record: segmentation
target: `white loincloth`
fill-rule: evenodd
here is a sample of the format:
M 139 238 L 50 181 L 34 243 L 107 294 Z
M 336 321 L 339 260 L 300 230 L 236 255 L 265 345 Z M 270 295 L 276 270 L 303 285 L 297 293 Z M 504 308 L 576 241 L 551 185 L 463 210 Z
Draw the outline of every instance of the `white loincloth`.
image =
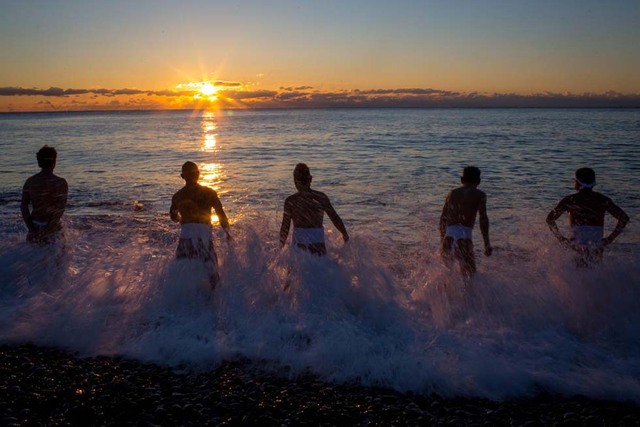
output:
M 603 238 L 603 226 L 593 226 L 582 225 L 578 226 L 571 226 L 572 236 L 572 242 L 577 245 L 584 246 L 601 246 Z
M 212 229 L 211 224 L 191 223 L 181 224 L 180 239 L 189 239 L 196 243 L 200 239 L 204 242 L 212 241 Z
M 301 244 L 307 246 L 312 244 L 325 243 L 324 234 L 324 227 L 316 228 L 295 228 L 294 226 L 292 240 L 294 244 Z
M 176 250 L 176 259 L 185 259 L 198 260 L 204 262 L 207 269 L 210 284 L 213 290 L 220 279 L 218 268 L 218 260 L 213 246 L 212 229 L 211 224 L 193 223 L 181 224 L 181 229 L 179 241 Z
M 453 241 L 451 248 L 451 253 L 454 254 L 457 247 L 457 241 L 461 239 L 472 239 L 472 227 L 470 227 L 459 225 L 451 225 L 446 227 L 445 232 L 445 237 L 452 237 Z

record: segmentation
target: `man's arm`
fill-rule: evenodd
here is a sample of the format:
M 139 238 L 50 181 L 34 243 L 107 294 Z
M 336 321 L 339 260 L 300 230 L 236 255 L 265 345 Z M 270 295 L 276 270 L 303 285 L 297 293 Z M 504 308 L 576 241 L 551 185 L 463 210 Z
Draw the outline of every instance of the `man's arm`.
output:
M 280 238 L 279 240 L 282 248 L 285 245 L 289 232 L 291 220 L 292 220 L 291 208 L 291 204 L 288 198 L 285 202 L 284 206 L 282 222 L 280 232 Z
M 65 211 L 68 198 L 68 185 L 65 179 L 61 179 L 58 186 L 57 185 L 56 193 L 53 200 L 53 208 L 51 211 L 52 213 L 47 226 L 47 232 L 57 227 Z
M 570 240 L 563 236 L 558 227 L 556 221 L 563 213 L 567 211 L 567 204 L 566 198 L 561 200 L 558 204 L 547 216 L 546 221 L 550 229 L 556 238 L 563 244 L 568 244 Z
M 230 227 L 228 219 L 224 211 L 220 200 L 215 192 L 213 194 L 213 199 L 212 206 L 218 217 L 221 226 L 226 233 L 228 240 L 231 236 L 229 230 Z
M 448 214 L 450 197 L 451 193 L 450 193 L 446 196 L 442 211 L 439 223 L 439 229 L 441 242 L 443 241 L 445 236 L 447 223 L 447 216 Z
M 490 244 L 489 231 L 489 221 L 487 213 L 487 209 L 486 205 L 487 203 L 487 199 L 486 195 L 482 192 L 478 209 L 479 215 L 479 224 L 481 233 L 483 238 L 485 249 L 485 255 L 489 257 L 492 253 L 492 248 Z
M 344 243 L 348 242 L 349 238 L 346 228 L 342 220 L 335 210 L 331 204 L 329 199 L 327 198 L 323 200 L 324 209 L 330 219 L 334 225 L 341 233 L 343 237 Z
M 25 183 L 23 187 L 21 202 L 21 213 L 25 224 L 30 232 L 34 232 L 35 230 L 32 223 L 30 211 L 29 206 L 31 200 L 30 195 L 30 178 Z
M 625 227 L 629 220 L 629 216 L 619 207 L 615 203 L 609 199 L 607 205 L 607 212 L 608 212 L 617 219 L 617 223 L 614 229 L 609 236 L 603 239 L 603 244 L 607 245 L 611 243 L 615 240 Z
M 170 208 L 169 213 L 171 220 L 175 222 L 179 222 L 180 218 L 178 209 L 178 205 L 175 194 L 172 198 L 172 200 Z

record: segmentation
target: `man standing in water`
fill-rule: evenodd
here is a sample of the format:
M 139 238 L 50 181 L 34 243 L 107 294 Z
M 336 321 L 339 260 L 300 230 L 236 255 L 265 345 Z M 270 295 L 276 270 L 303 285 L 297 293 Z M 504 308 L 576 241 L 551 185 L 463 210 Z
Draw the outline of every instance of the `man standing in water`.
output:
M 481 181 L 480 177 L 481 173 L 479 168 L 472 166 L 466 166 L 463 171 L 461 179 L 462 186 L 453 190 L 447 195 L 443 208 L 440 220 L 439 228 L 441 239 L 441 253 L 446 265 L 450 267 L 454 258 L 458 259 L 464 280 L 468 283 L 476 272 L 476 265 L 472 237 L 472 232 L 477 214 L 479 214 L 479 222 L 485 248 L 484 252 L 487 257 L 493 253 L 489 238 L 489 222 L 487 214 L 486 203 L 487 198 L 484 192 L 477 188 Z
M 21 211 L 23 219 L 28 229 L 27 241 L 40 244 L 45 244 L 55 241 L 62 229 L 61 219 L 66 207 L 68 192 L 68 185 L 65 179 L 57 176 L 53 173 L 56 165 L 57 155 L 55 148 L 45 145 L 37 152 L 36 157 L 41 171 L 27 179 L 23 188 L 21 204 Z M 28 205 L 32 205 L 32 211 Z
M 229 223 L 217 194 L 213 189 L 198 184 L 199 176 L 199 169 L 195 163 L 189 161 L 183 164 L 181 176 L 185 181 L 185 186 L 173 195 L 170 210 L 170 216 L 173 221 L 181 223 L 181 233 L 176 252 L 176 259 L 199 259 L 209 266 L 209 279 L 213 289 L 219 280 L 217 256 L 213 246 L 211 220 L 211 211 L 213 207 L 229 240 Z
M 316 255 L 323 255 L 327 254 L 324 236 L 323 219 L 325 211 L 333 224 L 342 234 L 345 243 L 350 239 L 343 222 L 331 204 L 329 198 L 324 193 L 310 189 L 312 178 L 308 166 L 303 163 L 298 163 L 293 171 L 294 183 L 298 192 L 290 196 L 285 200 L 283 216 L 280 232 L 280 245 L 284 246 L 288 237 L 291 220 L 294 227 L 292 241 L 295 246 Z
M 548 215 L 546 220 L 549 227 L 558 240 L 563 244 L 570 246 L 577 252 L 576 263 L 578 267 L 585 267 L 601 262 L 603 257 L 603 247 L 613 242 L 616 237 L 621 233 L 629 220 L 629 216 L 609 198 L 592 190 L 596 183 L 596 178 L 594 170 L 590 168 L 579 168 L 575 173 L 574 183 L 577 193 L 564 197 Z M 571 238 L 564 237 L 555 222 L 564 212 L 568 212 L 571 229 Z M 604 224 L 604 218 L 607 211 L 617 220 L 616 227 L 608 237 L 603 238 Z

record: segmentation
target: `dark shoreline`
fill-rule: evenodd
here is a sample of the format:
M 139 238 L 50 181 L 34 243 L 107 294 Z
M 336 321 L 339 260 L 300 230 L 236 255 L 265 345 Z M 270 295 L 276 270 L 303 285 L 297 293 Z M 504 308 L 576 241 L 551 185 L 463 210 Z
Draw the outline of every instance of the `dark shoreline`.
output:
M 327 383 L 312 375 L 290 380 L 284 377 L 255 370 L 248 361 L 226 362 L 213 371 L 202 373 L 178 373 L 170 368 L 119 358 L 102 357 L 80 358 L 59 349 L 23 345 L 19 346 L 0 346 L 0 425 L 70 424 L 75 425 L 318 425 L 538 425 L 563 424 L 596 425 L 640 425 L 640 405 L 630 403 L 603 401 L 577 397 L 568 398 L 542 394 L 534 398 L 497 402 L 485 399 L 445 398 L 435 395 L 428 396 L 357 385 L 342 385 Z

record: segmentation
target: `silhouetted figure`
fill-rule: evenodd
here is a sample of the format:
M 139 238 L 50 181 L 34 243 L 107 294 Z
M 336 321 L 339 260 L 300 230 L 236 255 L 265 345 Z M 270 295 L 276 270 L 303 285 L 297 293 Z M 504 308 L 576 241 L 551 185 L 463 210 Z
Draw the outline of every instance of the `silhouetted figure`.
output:
M 322 255 L 327 254 L 324 235 L 323 220 L 324 213 L 326 213 L 334 225 L 342 234 L 345 243 L 350 239 L 343 222 L 331 204 L 329 198 L 324 193 L 310 189 L 312 178 L 308 166 L 303 163 L 298 163 L 293 171 L 294 183 L 298 192 L 290 196 L 285 200 L 283 216 L 280 232 L 280 242 L 283 247 L 288 237 L 291 220 L 293 223 L 292 243 L 297 247 L 313 254 Z
M 489 257 L 492 253 L 489 236 L 489 223 L 486 206 L 487 196 L 477 188 L 481 181 L 480 177 L 481 173 L 480 168 L 469 166 L 464 168 L 461 180 L 462 186 L 453 190 L 447 195 L 443 208 L 440 220 L 439 228 L 441 239 L 441 253 L 446 265 L 451 268 L 454 258 L 459 261 L 462 274 L 466 282 L 470 281 L 476 271 L 476 266 L 472 236 L 472 232 L 476 217 L 479 213 L 479 222 L 485 248 L 484 253 Z
M 577 252 L 576 263 L 578 267 L 587 267 L 601 262 L 603 257 L 603 247 L 613 242 L 616 237 L 621 233 L 629 220 L 628 215 L 609 198 L 600 193 L 593 191 L 593 187 L 597 184 L 594 170 L 590 168 L 581 168 L 575 171 L 574 185 L 577 193 L 564 197 L 548 215 L 546 220 L 549 227 L 558 240 L 563 244 L 571 247 Z M 563 236 L 555 222 L 564 212 L 568 212 L 571 234 L 569 238 Z M 603 238 L 604 226 L 604 218 L 607 211 L 617 220 L 616 227 L 608 237 Z
M 53 173 L 56 165 L 57 155 L 55 148 L 45 145 L 37 152 L 36 157 L 41 171 L 27 179 L 23 188 L 21 204 L 21 211 L 23 219 L 28 229 L 27 241 L 41 244 L 45 244 L 55 241 L 62 230 L 61 219 L 67 204 L 68 190 L 68 185 L 65 179 L 57 176 Z
M 176 259 L 199 259 L 206 263 L 210 269 L 209 278 L 213 289 L 219 280 L 217 256 L 213 245 L 211 219 L 211 209 L 214 209 L 227 236 L 230 240 L 229 223 L 217 194 L 213 189 L 198 184 L 199 172 L 197 165 L 192 162 L 185 162 L 182 167 L 181 177 L 185 180 L 185 186 L 173 195 L 170 210 L 170 216 L 173 221 L 181 223 L 181 231 L 176 253 Z

